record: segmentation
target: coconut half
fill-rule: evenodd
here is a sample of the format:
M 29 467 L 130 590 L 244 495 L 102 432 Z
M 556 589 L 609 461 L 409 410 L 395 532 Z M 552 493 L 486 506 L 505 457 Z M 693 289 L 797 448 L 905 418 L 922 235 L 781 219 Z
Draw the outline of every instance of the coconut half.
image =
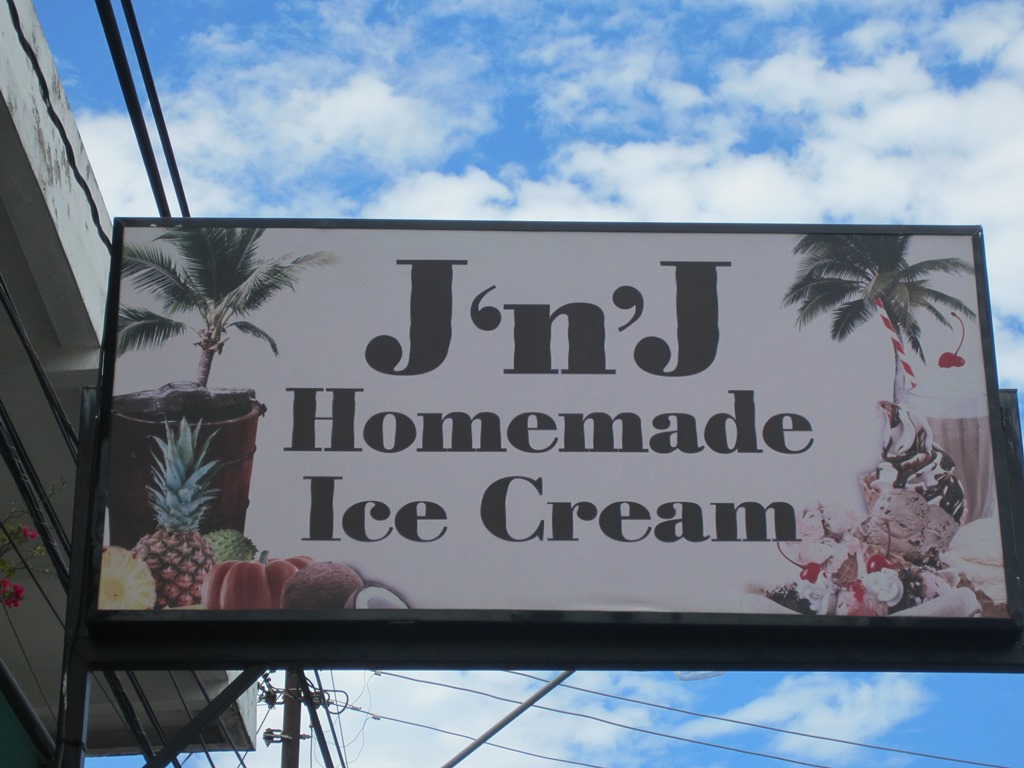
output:
M 389 610 L 410 608 L 404 598 L 394 591 L 384 585 L 371 583 L 363 586 L 351 594 L 346 602 L 346 608 L 365 609 L 376 609 Z

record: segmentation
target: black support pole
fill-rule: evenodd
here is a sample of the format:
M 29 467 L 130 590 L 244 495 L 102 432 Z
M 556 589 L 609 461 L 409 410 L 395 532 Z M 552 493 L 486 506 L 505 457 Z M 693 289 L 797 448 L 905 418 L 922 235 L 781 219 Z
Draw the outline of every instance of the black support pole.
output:
M 88 636 L 85 620 L 88 583 L 92 573 L 91 560 L 97 530 L 93 507 L 95 500 L 93 496 L 98 476 L 98 441 L 99 395 L 97 389 L 83 390 L 81 401 L 80 432 L 82 439 L 77 473 L 71 545 L 70 572 L 65 623 L 60 700 L 58 716 L 56 768 L 82 768 L 86 754 L 90 668 L 89 661 L 80 649 Z

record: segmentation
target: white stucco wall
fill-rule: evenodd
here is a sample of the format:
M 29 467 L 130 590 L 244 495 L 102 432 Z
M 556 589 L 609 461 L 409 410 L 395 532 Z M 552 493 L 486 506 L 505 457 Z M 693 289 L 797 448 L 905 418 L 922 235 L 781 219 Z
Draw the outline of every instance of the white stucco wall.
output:
M 109 258 L 107 247 L 111 225 L 51 55 L 30 0 L 3 0 L 0 4 L 0 93 L 4 102 L 0 114 L 0 196 L 24 262 L 35 281 L 60 346 L 83 347 L 96 346 L 101 334 Z M 5 247 L 6 255 L 0 255 L 0 264 L 18 256 Z

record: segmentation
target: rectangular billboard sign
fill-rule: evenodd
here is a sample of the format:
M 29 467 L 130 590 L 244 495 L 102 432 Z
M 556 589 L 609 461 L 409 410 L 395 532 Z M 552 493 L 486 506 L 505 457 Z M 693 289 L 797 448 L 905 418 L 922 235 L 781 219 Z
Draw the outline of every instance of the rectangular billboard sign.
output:
M 752 622 L 762 626 L 895 626 L 1018 627 L 1019 607 L 1006 489 L 991 331 L 979 228 L 739 227 L 338 221 L 132 220 L 117 222 L 116 332 L 106 373 L 109 465 L 103 492 L 103 552 L 91 616 L 102 624 L 163 618 L 174 609 L 194 609 L 188 620 L 369 621 L 406 611 L 411 619 L 467 617 L 488 621 L 584 615 L 610 621 Z

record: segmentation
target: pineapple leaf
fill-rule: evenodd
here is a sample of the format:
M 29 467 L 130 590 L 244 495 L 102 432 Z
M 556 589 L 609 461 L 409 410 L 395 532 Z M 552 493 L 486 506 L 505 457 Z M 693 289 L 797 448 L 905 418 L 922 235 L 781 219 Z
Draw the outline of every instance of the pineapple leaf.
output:
M 166 438 L 153 437 L 159 448 L 153 453 L 156 462 L 152 472 L 154 485 L 146 488 L 160 529 L 176 532 L 197 531 L 210 501 L 215 498 L 217 491 L 209 487 L 210 481 L 219 464 L 216 460 L 206 461 L 205 457 L 211 440 L 217 432 L 210 433 L 200 447 L 199 440 L 203 425 L 200 420 L 194 429 L 183 416 L 176 428 L 169 423 L 165 424 Z

